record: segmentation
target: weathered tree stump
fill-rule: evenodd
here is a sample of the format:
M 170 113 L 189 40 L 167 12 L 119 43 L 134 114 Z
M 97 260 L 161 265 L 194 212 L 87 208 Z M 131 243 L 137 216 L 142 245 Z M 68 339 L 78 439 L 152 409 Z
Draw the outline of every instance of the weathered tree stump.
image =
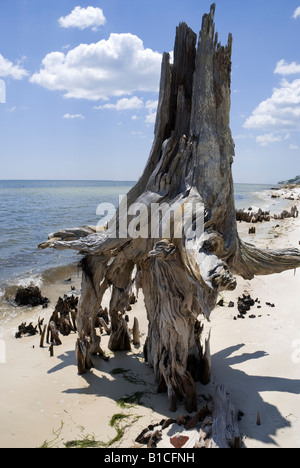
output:
M 110 315 L 111 329 L 109 348 L 114 351 L 130 349 L 130 338 L 127 324 L 124 317 L 132 296 L 133 279 L 137 289 L 143 290 L 149 325 L 148 335 L 145 346 L 145 358 L 154 371 L 159 391 L 167 391 L 171 407 L 175 411 L 177 400 L 185 400 L 188 411 L 197 410 L 195 381 L 208 382 L 210 378 L 209 336 L 204 332 L 204 323 L 214 308 L 220 291 L 236 289 L 235 273 L 249 280 L 256 275 L 270 274 L 300 267 L 300 251 L 292 249 L 279 251 L 259 250 L 238 238 L 231 166 L 233 162 L 234 144 L 230 129 L 230 96 L 232 35 L 225 46 L 220 45 L 214 26 L 215 4 L 208 14 L 204 15 L 198 43 L 196 34 L 183 22 L 177 29 L 173 64 L 170 63 L 170 54 L 163 55 L 159 100 L 153 146 L 143 175 L 120 205 L 116 215 L 105 231 L 95 233 L 92 228 L 76 228 L 56 233 L 40 248 L 73 249 L 82 253 L 82 294 L 78 313 L 77 326 L 80 340 L 90 340 L 93 347 L 93 323 L 101 307 L 104 294 L 111 287 Z M 85 371 L 86 354 L 78 353 L 81 373 Z

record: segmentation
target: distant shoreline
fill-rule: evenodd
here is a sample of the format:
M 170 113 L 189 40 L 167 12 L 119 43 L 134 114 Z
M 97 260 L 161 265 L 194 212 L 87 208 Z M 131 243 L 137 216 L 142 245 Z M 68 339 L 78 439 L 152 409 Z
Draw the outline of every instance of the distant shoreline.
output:
M 105 183 L 123 183 L 134 184 L 138 181 L 115 179 L 78 179 L 0 179 L 0 182 L 84 182 Z

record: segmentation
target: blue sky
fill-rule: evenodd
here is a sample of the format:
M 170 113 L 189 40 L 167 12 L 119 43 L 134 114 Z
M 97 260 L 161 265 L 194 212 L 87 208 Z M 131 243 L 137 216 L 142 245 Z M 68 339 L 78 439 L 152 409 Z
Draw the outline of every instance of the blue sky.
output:
M 43 0 L 0 0 L 0 179 L 94 179 L 135 180 L 142 174 L 152 143 L 162 52 L 173 50 L 176 26 L 183 20 L 198 33 L 201 27 L 203 13 L 209 12 L 211 1 L 196 0 Z M 222 42 L 226 43 L 229 31 L 233 34 L 233 57 L 231 126 L 236 146 L 236 154 L 233 169 L 235 183 L 273 183 L 300 174 L 300 0 L 218 0 L 216 4 L 216 29 Z

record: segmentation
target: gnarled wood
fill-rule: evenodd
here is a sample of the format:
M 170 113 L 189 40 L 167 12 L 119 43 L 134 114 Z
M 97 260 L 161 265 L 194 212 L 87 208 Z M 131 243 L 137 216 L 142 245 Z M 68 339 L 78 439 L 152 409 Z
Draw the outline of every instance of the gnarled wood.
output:
M 234 153 L 234 144 L 230 129 L 230 99 L 232 38 L 230 34 L 226 47 L 219 44 L 214 26 L 215 4 L 208 15 L 204 15 L 198 43 L 196 34 L 183 22 L 177 29 L 173 65 L 168 54 L 163 55 L 159 100 L 153 146 L 143 175 L 121 204 L 115 217 L 104 232 L 95 232 L 93 228 L 73 229 L 54 233 L 41 248 L 74 249 L 84 256 L 82 263 L 83 273 L 82 294 L 78 316 L 78 336 L 90 339 L 92 347 L 100 348 L 94 332 L 94 319 L 100 310 L 104 293 L 111 287 L 110 315 L 111 321 L 110 350 L 130 349 L 130 338 L 124 315 L 130 302 L 133 282 L 143 291 L 149 324 L 148 335 L 144 349 L 146 361 L 154 370 L 159 392 L 167 390 L 172 410 L 176 409 L 176 401 L 184 399 L 189 412 L 197 409 L 195 381 L 209 382 L 210 374 L 209 338 L 203 334 L 203 324 L 216 304 L 219 291 L 236 288 L 235 273 L 245 278 L 297 268 L 300 264 L 300 252 L 296 250 L 274 251 L 261 251 L 239 240 L 237 230 L 233 183 L 231 169 Z M 142 203 L 147 210 L 139 215 L 139 228 L 146 236 L 131 235 L 130 231 L 137 215 L 134 209 L 135 203 Z M 204 229 L 195 233 L 194 227 L 202 223 Z M 152 220 L 160 212 L 160 221 L 153 225 Z M 190 215 L 180 223 L 182 213 Z M 85 358 L 80 361 L 85 366 Z M 167 205 L 169 212 L 163 210 Z

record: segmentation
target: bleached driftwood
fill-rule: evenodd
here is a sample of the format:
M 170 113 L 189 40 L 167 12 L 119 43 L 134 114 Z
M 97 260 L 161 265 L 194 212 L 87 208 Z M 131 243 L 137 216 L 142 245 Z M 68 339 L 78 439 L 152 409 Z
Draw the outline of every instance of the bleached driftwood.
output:
M 291 207 L 290 211 L 286 210 L 284 210 L 281 214 L 277 215 L 274 215 L 274 219 L 279 219 L 294 218 L 298 218 L 299 214 L 299 212 L 296 205 L 295 205 Z
M 56 241 L 61 241 L 68 242 L 73 241 L 80 238 L 83 238 L 95 233 L 97 231 L 96 227 L 90 226 L 85 226 L 78 228 L 70 228 L 53 233 L 49 234 L 47 241 L 39 245 L 39 249 L 46 249 L 53 246 Z M 55 248 L 58 249 L 58 247 L 56 244 Z M 61 248 L 64 249 L 64 247 Z
M 189 440 L 195 429 L 198 431 L 199 437 L 195 444 L 194 448 L 241 448 L 242 441 L 238 425 L 238 416 L 234 407 L 229 398 L 224 385 L 216 386 L 214 398 L 206 404 L 196 413 L 192 416 L 188 415 L 181 415 L 174 419 L 165 419 L 155 425 L 151 425 L 142 431 L 135 441 L 140 444 L 153 448 L 161 448 L 157 444 L 162 438 L 165 445 L 169 443 L 178 448 L 186 449 L 185 443 Z M 182 439 L 182 430 L 179 426 L 184 426 L 185 432 L 183 441 Z M 174 445 L 176 438 L 180 445 Z
M 198 45 L 196 34 L 183 22 L 177 29 L 174 56 L 174 64 L 170 64 L 170 54 L 163 55 L 159 100 L 153 146 L 143 175 L 127 196 L 128 213 L 121 204 L 113 221 L 105 232 L 98 233 L 90 228 L 65 230 L 54 234 L 42 248 L 50 246 L 57 249 L 74 249 L 82 254 L 82 293 L 77 322 L 80 340 L 88 340 L 95 353 L 100 346 L 93 324 L 101 306 L 104 293 L 111 287 L 110 313 L 111 327 L 109 347 L 112 351 L 130 349 L 130 335 L 124 318 L 132 293 L 133 282 L 143 291 L 149 324 L 149 329 L 145 347 L 145 359 L 154 370 L 159 392 L 167 390 L 172 410 L 176 409 L 176 399 L 185 400 L 188 411 L 197 409 L 195 381 L 208 382 L 210 377 L 209 337 L 205 334 L 203 324 L 216 304 L 219 291 L 236 289 L 235 273 L 249 279 L 257 275 L 264 275 L 300 267 L 300 251 L 291 249 L 279 251 L 259 250 L 238 238 L 231 166 L 233 162 L 234 144 L 229 126 L 232 38 L 230 34 L 226 47 L 220 44 L 214 28 L 215 5 L 211 6 L 210 14 L 204 15 Z M 175 212 L 171 218 L 171 230 L 168 236 L 161 234 L 170 219 L 162 213 L 160 223 L 153 229 L 151 222 L 156 211 L 166 205 Z M 191 225 L 184 224 L 184 235 L 180 238 L 176 221 L 185 208 L 197 205 Z M 133 224 L 145 234 L 148 228 L 148 235 L 137 237 L 123 232 Z M 80 370 L 84 371 L 86 356 L 79 343 Z M 194 235 L 192 227 L 203 219 L 202 235 Z M 135 202 L 147 207 L 147 212 L 137 214 Z
M 290 208 L 290 211 L 284 209 L 279 215 L 275 214 L 272 217 L 269 210 L 265 212 L 260 209 L 256 212 L 251 211 L 251 209 L 247 211 L 241 209 L 236 211 L 236 217 L 237 221 L 244 221 L 250 223 L 255 223 L 267 221 L 271 221 L 271 218 L 275 219 L 298 218 L 299 214 L 296 204 Z
M 241 436 L 239 430 L 237 419 L 236 411 L 227 394 L 225 386 L 222 385 L 217 387 L 214 399 L 214 408 L 212 428 L 211 439 L 211 448 L 215 447 L 222 448 L 241 448 Z

